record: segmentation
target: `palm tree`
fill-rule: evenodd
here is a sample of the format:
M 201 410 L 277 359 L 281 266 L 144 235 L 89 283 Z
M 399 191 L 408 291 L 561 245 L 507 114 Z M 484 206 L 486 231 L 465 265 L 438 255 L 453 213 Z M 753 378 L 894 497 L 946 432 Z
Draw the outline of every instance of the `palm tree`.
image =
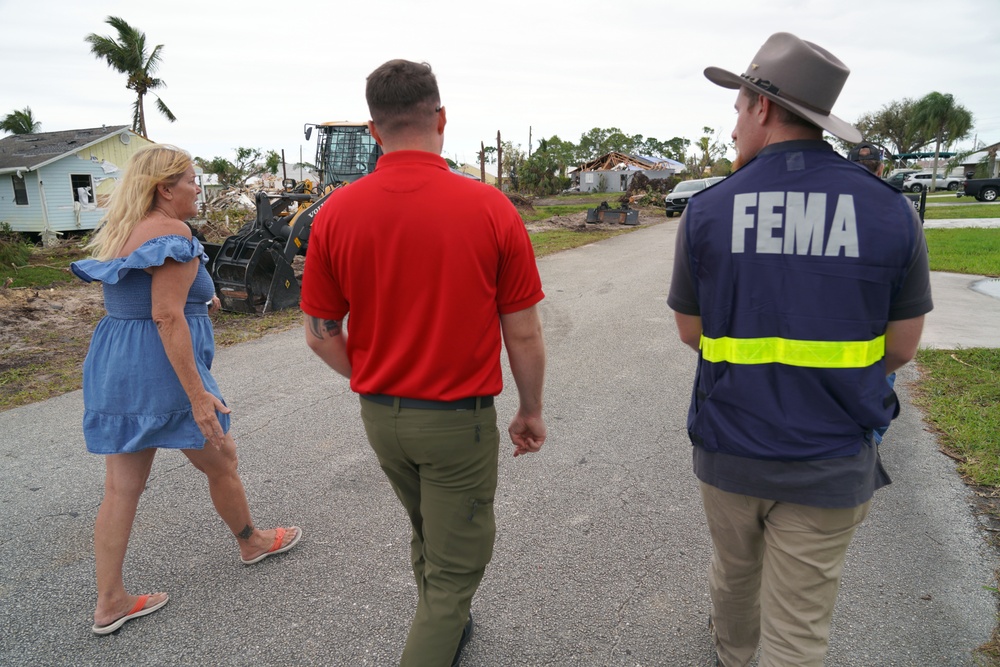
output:
M 951 94 L 942 94 L 938 92 L 931 92 L 916 103 L 913 112 L 913 123 L 917 132 L 924 132 L 935 139 L 935 154 L 932 175 L 931 190 L 936 189 L 936 177 L 940 150 L 942 145 L 946 146 L 967 136 L 973 124 L 972 113 L 956 102 Z
M 143 102 L 143 98 L 147 93 L 166 86 L 165 82 L 153 76 L 160 65 L 160 56 L 163 45 L 156 45 L 148 55 L 146 49 L 146 37 L 143 32 L 131 26 L 119 17 L 109 16 L 105 22 L 115 28 L 118 34 L 118 40 L 107 36 L 102 36 L 92 33 L 84 38 L 91 46 L 91 51 L 95 57 L 105 59 L 110 67 L 114 70 L 127 75 L 127 88 L 136 92 L 137 97 L 133 105 L 133 115 L 132 130 L 142 136 L 148 139 Z M 176 117 L 158 96 L 156 102 L 157 109 L 171 122 L 175 122 Z
M 30 107 L 26 107 L 22 110 L 15 110 L 4 117 L 0 124 L 0 130 L 16 135 L 25 134 L 33 134 L 39 131 L 41 126 L 40 122 L 35 120 L 32 114 Z

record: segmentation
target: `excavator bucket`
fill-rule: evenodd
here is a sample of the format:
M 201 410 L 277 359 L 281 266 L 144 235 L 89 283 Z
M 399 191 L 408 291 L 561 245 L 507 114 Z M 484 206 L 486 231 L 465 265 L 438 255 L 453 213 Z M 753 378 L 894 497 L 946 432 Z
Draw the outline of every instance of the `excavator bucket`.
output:
M 264 192 L 257 194 L 257 219 L 223 242 L 219 247 L 206 249 L 212 259 L 211 272 L 222 307 L 226 311 L 254 314 L 263 314 L 298 305 L 300 289 L 291 264 L 296 252 L 289 257 L 284 248 L 288 245 L 287 222 L 275 213 L 288 206 L 288 198 L 280 198 L 274 203 Z
M 241 234 L 228 238 L 222 245 L 214 262 L 214 278 L 217 292 L 224 310 L 252 314 L 263 314 L 298 305 L 299 297 L 299 286 L 292 267 L 279 250 L 279 239 L 262 237 L 251 229 L 249 234 Z
M 313 219 L 335 188 L 331 187 L 315 201 L 312 195 L 286 191 L 275 197 L 259 191 L 256 201 L 257 216 L 255 221 L 246 225 L 235 235 L 228 238 L 220 245 L 205 244 L 207 253 L 211 258 L 210 269 L 223 310 L 252 314 L 264 314 L 286 308 L 296 307 L 299 303 L 300 287 L 292 266 L 296 255 L 305 253 Z M 300 203 L 300 209 L 293 215 L 281 215 L 290 205 Z

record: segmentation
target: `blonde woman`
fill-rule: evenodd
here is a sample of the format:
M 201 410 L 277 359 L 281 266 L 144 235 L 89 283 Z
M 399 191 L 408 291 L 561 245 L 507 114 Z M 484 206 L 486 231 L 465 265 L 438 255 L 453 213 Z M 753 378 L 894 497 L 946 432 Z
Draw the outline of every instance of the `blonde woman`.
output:
M 293 547 L 302 536 L 299 527 L 258 530 L 253 525 L 243 484 L 238 474 L 235 443 L 229 433 L 229 411 L 210 372 L 214 351 L 213 329 L 208 314 L 219 308 L 201 244 L 193 237 L 185 221 L 197 213 L 199 189 L 190 155 L 172 146 L 156 145 L 137 152 L 128 163 L 124 178 L 113 193 L 109 212 L 89 246 L 94 258 L 73 263 L 74 274 L 86 281 L 102 281 L 107 315 L 97 324 L 84 365 L 84 433 L 88 451 L 106 456 L 105 495 L 95 521 L 95 553 L 98 596 L 92 631 L 101 635 L 113 633 L 126 622 L 160 609 L 169 599 L 165 592 L 134 596 L 125 590 L 122 573 L 126 550 L 140 495 L 146 484 L 157 448 L 180 449 L 196 468 L 206 474 L 213 506 L 236 537 L 243 564 L 252 564 Z

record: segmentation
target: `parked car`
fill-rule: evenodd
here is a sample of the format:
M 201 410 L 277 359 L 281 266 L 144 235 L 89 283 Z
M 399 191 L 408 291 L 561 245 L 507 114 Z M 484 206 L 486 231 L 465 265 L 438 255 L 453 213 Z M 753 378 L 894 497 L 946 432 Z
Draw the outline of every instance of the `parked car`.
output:
M 898 190 L 903 190 L 903 182 L 906 177 L 911 174 L 918 173 L 920 170 L 900 169 L 896 169 L 888 176 L 882 179 Z
M 1000 190 L 1000 178 L 986 178 L 982 179 L 969 179 L 964 182 L 964 191 L 957 196 L 974 196 L 978 201 L 987 202 L 992 202 L 997 201 Z
M 930 191 L 932 180 L 934 176 L 933 172 L 920 172 L 907 175 L 903 182 L 903 190 L 909 192 L 920 192 L 924 190 Z M 942 174 L 938 174 L 936 178 L 936 188 L 956 191 L 960 189 L 964 178 L 958 177 L 946 176 Z
M 686 206 L 690 197 L 699 192 L 714 184 L 724 180 L 725 177 L 709 177 L 711 178 L 698 179 L 681 182 L 665 196 L 666 212 L 666 217 L 671 217 L 682 212 Z

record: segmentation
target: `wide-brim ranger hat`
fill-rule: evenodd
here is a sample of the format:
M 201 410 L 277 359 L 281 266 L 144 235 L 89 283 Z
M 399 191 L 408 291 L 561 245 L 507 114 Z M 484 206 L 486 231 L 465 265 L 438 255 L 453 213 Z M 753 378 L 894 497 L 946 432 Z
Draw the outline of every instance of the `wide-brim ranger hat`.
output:
M 850 73 L 849 68 L 828 51 L 817 45 L 789 33 L 779 32 L 769 37 L 754 58 L 744 74 L 738 75 L 717 67 L 707 67 L 703 73 L 713 83 L 726 88 L 736 89 L 745 86 L 845 141 L 855 143 L 862 140 L 862 134 L 852 125 L 833 115 L 831 111 Z

